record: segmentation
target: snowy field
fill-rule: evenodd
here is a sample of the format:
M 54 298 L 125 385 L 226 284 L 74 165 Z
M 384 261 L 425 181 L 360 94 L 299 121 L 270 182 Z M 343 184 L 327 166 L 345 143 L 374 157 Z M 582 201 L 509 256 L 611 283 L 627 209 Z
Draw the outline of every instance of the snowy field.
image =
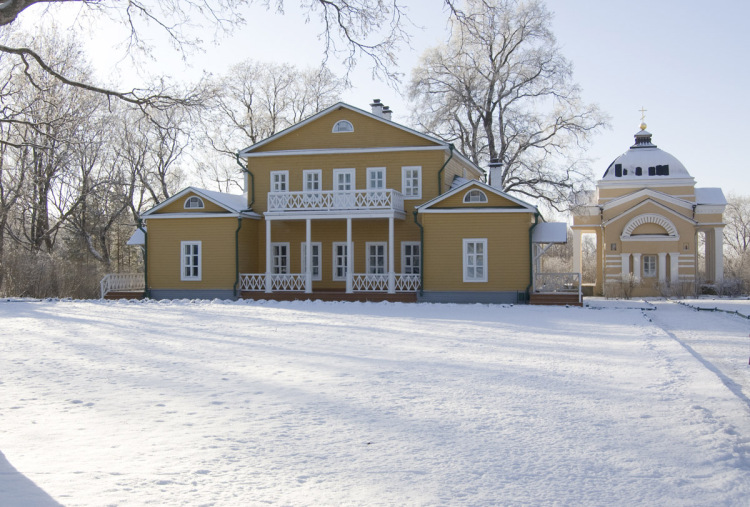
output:
M 720 312 L 701 311 L 665 301 L 629 302 L 592 300 L 589 308 L 471 305 L 239 302 L 129 302 L 0 301 L 0 506 L 98 505 L 569 505 L 748 505 L 750 494 L 750 320 Z M 750 301 L 695 301 L 688 302 L 750 314 Z

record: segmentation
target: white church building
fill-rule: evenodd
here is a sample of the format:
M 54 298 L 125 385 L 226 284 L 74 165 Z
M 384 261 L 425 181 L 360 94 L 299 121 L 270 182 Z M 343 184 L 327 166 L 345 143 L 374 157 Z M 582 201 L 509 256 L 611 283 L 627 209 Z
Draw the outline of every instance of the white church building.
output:
M 596 239 L 596 281 L 587 291 L 592 295 L 619 296 L 656 296 L 693 294 L 700 282 L 719 283 L 723 278 L 723 217 L 726 201 L 721 188 L 696 188 L 695 180 L 679 160 L 652 143 L 652 137 L 643 122 L 630 149 L 613 161 L 597 184 L 594 204 L 580 207 L 573 216 L 574 271 L 582 272 L 582 238 L 584 234 L 594 234 Z

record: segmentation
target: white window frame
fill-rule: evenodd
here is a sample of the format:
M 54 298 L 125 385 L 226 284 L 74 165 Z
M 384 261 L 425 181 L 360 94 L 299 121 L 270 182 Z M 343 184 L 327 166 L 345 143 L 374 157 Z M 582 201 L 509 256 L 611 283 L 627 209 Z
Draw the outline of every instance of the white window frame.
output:
M 346 281 L 346 272 L 348 269 L 348 257 L 346 248 L 347 244 L 346 242 L 332 242 L 332 280 L 337 281 Z M 337 273 L 339 266 L 344 268 L 344 275 L 338 275 Z M 337 252 L 338 247 L 344 246 L 344 252 L 341 256 Z M 337 264 L 340 259 L 344 259 L 340 266 Z M 352 248 L 354 248 L 354 244 L 352 242 Z
M 475 188 L 469 191 L 464 194 L 463 203 L 487 203 L 488 199 L 487 195 L 481 190 Z M 474 199 L 475 196 L 478 197 L 478 201 Z
M 332 133 L 345 133 L 354 132 L 354 128 L 352 123 L 347 120 L 338 120 L 334 125 L 332 129 Z
M 402 193 L 405 200 L 421 199 L 422 193 L 422 170 L 421 166 L 402 166 Z M 416 171 L 416 189 L 413 184 L 415 176 L 409 174 Z
M 401 272 L 404 274 L 420 274 L 421 270 L 421 242 L 409 242 L 405 241 L 401 243 Z M 414 246 L 419 249 L 419 253 L 414 255 L 413 251 Z M 407 247 L 412 247 L 412 253 L 407 254 Z M 411 260 L 411 265 L 407 270 L 407 259 Z
M 658 271 L 657 256 L 652 254 L 642 255 L 642 262 L 643 278 L 656 278 Z M 649 268 L 648 264 L 651 264 L 650 269 Z
M 303 170 L 303 190 L 306 192 L 322 192 L 322 169 L 311 169 L 309 170 Z M 318 189 L 308 189 L 308 176 L 315 176 L 317 181 Z
M 184 209 L 204 209 L 205 205 L 204 200 L 197 196 L 193 195 L 189 197 L 184 201 Z M 198 205 L 189 205 L 190 202 L 195 202 L 200 204 Z
M 356 169 L 352 168 L 341 168 L 337 169 L 333 169 L 333 191 L 353 192 L 356 188 Z M 351 175 L 350 188 L 340 188 L 339 175 L 347 175 Z
M 369 274 L 383 275 L 388 273 L 387 242 L 366 242 L 366 273 Z M 378 254 L 377 257 L 382 256 L 382 266 L 373 265 L 372 261 L 373 257 L 371 253 L 371 248 L 382 248 L 382 254 Z
M 271 274 L 290 274 L 290 242 L 273 242 L 271 245 Z M 282 247 L 286 250 L 284 254 L 277 252 L 277 249 Z M 279 262 L 279 260 L 285 258 L 285 262 L 283 263 Z
M 202 241 L 181 241 L 180 250 L 180 265 L 181 281 L 200 281 L 202 278 Z M 197 251 L 188 253 L 186 253 L 186 247 L 197 247 Z M 191 270 L 190 274 L 185 273 L 187 269 Z
M 270 172 L 271 184 L 271 192 L 289 192 L 289 170 L 278 170 Z M 279 181 L 276 181 L 276 176 L 280 176 Z
M 488 281 L 488 275 L 487 271 L 488 265 L 487 238 L 465 238 L 463 241 L 463 282 L 470 283 L 479 283 Z M 481 254 L 476 253 L 475 245 L 482 245 L 482 250 Z M 474 245 L 474 252 L 469 253 L 469 245 Z M 481 268 L 481 276 L 477 276 L 476 272 L 477 268 Z M 480 262 L 478 265 L 476 256 L 481 255 Z
M 322 246 L 321 242 L 312 242 L 312 246 L 313 250 L 312 255 L 312 281 L 322 281 Z M 307 258 L 306 251 L 307 242 L 301 242 L 301 260 L 300 265 L 302 274 L 306 274 L 306 262 Z M 317 273 L 315 272 L 317 267 Z
M 366 170 L 366 190 L 385 190 L 386 186 L 386 167 L 368 167 Z M 382 177 L 378 178 L 381 182 L 383 186 L 376 187 L 372 185 L 372 173 L 379 173 Z

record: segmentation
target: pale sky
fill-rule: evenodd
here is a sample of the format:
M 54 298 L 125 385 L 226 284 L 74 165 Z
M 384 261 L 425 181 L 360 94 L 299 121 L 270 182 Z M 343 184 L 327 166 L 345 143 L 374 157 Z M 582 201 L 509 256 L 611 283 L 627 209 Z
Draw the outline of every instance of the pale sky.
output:
M 746 52 L 750 47 L 750 32 L 745 25 L 750 17 L 750 3 L 732 0 L 661 0 L 650 2 L 611 0 L 547 0 L 547 7 L 554 13 L 553 27 L 563 54 L 574 63 L 574 78 L 582 87 L 584 101 L 597 103 L 611 118 L 612 128 L 596 137 L 586 156 L 595 160 L 592 165 L 596 180 L 601 177 L 611 161 L 630 147 L 640 122 L 640 107 L 646 108 L 646 121 L 654 143 L 680 160 L 701 187 L 721 186 L 725 193 L 750 194 L 750 167 L 743 155 L 750 105 L 745 91 L 750 80 Z M 194 81 L 203 71 L 223 75 L 231 64 L 247 59 L 293 63 L 304 67 L 320 64 L 323 47 L 316 38 L 322 27 L 314 21 L 306 25 L 295 4 L 288 0 L 286 16 L 255 7 L 248 11 L 249 24 L 230 37 L 225 37 L 216 45 L 207 44 L 204 53 L 191 56 L 186 66 L 172 50 L 156 50 L 155 61 L 142 67 L 153 73 L 165 72 L 176 81 Z M 399 55 L 400 71 L 405 75 L 404 84 L 423 50 L 446 39 L 445 14 L 440 0 L 409 1 L 414 26 L 412 48 L 403 48 Z M 371 78 L 368 61 L 362 60 L 352 76 L 353 88 L 345 93 L 344 101 L 367 110 L 372 99 L 377 97 L 394 110 L 394 120 L 408 125 L 408 106 L 403 93 Z M 100 29 L 87 36 L 90 56 L 105 78 L 117 78 L 123 85 L 132 81 L 133 71 L 126 62 L 114 63 L 112 48 L 114 30 L 101 24 Z M 333 71 L 342 71 L 331 59 Z

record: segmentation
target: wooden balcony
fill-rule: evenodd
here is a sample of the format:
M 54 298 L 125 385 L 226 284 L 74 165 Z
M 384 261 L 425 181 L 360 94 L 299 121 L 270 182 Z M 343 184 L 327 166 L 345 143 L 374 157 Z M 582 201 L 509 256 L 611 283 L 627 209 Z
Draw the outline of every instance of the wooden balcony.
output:
M 404 198 L 402 193 L 392 189 L 382 190 L 322 191 L 268 192 L 268 212 L 273 213 L 298 212 L 387 212 L 404 214 Z

